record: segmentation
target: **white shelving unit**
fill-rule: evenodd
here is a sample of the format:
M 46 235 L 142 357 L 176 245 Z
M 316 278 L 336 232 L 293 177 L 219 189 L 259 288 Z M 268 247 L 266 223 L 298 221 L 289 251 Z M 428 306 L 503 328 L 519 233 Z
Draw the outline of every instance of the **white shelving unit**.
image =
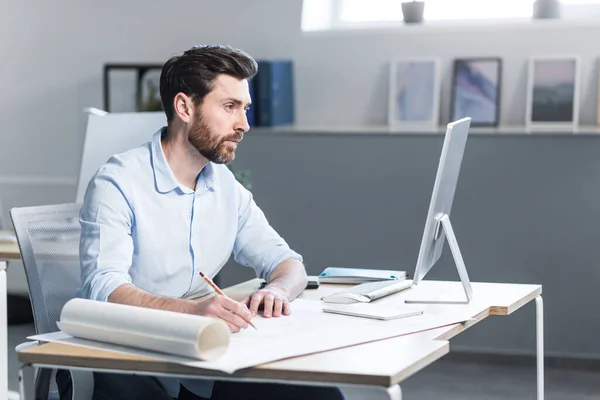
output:
M 376 134 L 381 135 L 430 135 L 443 134 L 446 128 L 444 124 L 436 129 L 422 130 L 413 129 L 409 130 L 404 130 L 396 128 L 391 128 L 385 125 L 341 126 L 312 126 L 292 125 L 290 126 L 268 127 L 253 127 L 247 134 L 276 134 L 280 135 L 291 134 L 329 134 L 362 135 Z M 488 127 L 471 127 L 470 134 L 478 135 L 517 135 L 521 136 L 546 135 L 566 135 L 570 136 L 583 135 L 600 135 L 600 127 L 596 126 L 581 126 L 574 130 L 569 130 L 569 128 L 528 128 L 525 126 L 515 125 L 508 126 Z

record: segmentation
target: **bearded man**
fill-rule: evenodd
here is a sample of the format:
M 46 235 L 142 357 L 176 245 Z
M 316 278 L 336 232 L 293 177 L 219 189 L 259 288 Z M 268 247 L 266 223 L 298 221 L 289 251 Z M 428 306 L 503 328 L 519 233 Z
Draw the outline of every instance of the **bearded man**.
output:
M 225 164 L 234 160 L 236 150 L 249 128 L 246 112 L 251 103 L 249 81 L 257 72 L 257 62 L 243 51 L 226 46 L 209 45 L 195 47 L 168 60 L 161 69 L 160 94 L 168 125 L 157 131 L 148 143 L 112 157 L 95 173 L 87 188 L 80 216 L 81 229 L 80 252 L 82 285 L 81 298 L 214 317 L 226 322 L 233 334 L 245 328 L 262 306 L 263 317 L 285 317 L 291 314 L 290 302 L 306 288 L 307 278 L 301 256 L 291 249 L 270 225 L 249 191 L 238 182 Z M 344 398 L 338 389 L 273 384 L 224 382 L 104 373 L 94 373 L 94 399 L 257 399 Z M 199 272 L 213 278 L 233 254 L 237 263 L 254 268 L 258 277 L 265 279 L 268 284 L 240 303 L 222 295 L 200 300 L 191 300 L 213 292 Z M 68 396 L 72 387 L 68 371 L 58 371 L 57 380 L 62 396 Z

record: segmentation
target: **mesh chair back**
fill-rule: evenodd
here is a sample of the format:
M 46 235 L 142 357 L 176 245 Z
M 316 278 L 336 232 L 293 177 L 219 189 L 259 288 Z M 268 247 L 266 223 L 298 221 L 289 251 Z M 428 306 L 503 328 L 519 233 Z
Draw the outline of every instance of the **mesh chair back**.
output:
M 56 324 L 65 303 L 76 296 L 76 292 L 80 285 L 79 244 L 80 234 L 79 213 L 81 204 L 68 204 L 15 208 L 11 209 L 10 215 L 13 223 L 25 270 L 34 318 L 36 334 L 52 332 L 59 330 Z M 55 380 L 56 370 L 43 369 L 38 372 L 36 383 L 36 398 L 58 399 L 58 391 Z
M 79 215 L 80 204 L 68 204 L 15 208 L 11 209 L 11 216 L 25 269 L 34 316 L 36 332 L 38 334 L 52 332 L 58 330 L 56 323 L 59 319 L 62 308 L 66 302 L 74 297 L 80 285 L 79 247 L 80 233 Z

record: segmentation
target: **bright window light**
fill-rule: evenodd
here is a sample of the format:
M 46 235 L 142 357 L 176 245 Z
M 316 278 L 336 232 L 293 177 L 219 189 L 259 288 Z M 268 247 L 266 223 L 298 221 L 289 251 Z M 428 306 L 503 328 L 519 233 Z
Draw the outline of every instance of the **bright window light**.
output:
M 402 2 L 407 0 L 303 0 L 302 31 L 314 31 L 334 29 L 350 29 L 391 24 L 398 24 L 403 20 L 402 7 Z M 476 21 L 529 20 L 533 17 L 534 0 L 425 0 L 425 9 L 424 18 L 429 22 L 446 22 L 471 20 Z M 600 0 L 561 0 L 562 7 L 561 18 L 569 20 L 600 19 Z
M 397 0 L 372 0 L 368 1 L 360 0 L 340 0 L 339 5 L 339 20 L 347 22 L 376 21 L 392 21 L 402 19 L 401 2 Z
M 533 13 L 533 6 L 534 0 L 426 0 L 424 18 L 431 21 L 440 20 L 504 19 L 530 18 Z M 338 10 L 339 20 L 343 22 L 369 22 L 402 21 L 402 1 L 398 0 L 338 0 Z M 600 4 L 600 0 L 561 0 L 563 6 L 568 6 Z
M 458 0 L 451 1 L 443 0 L 427 0 L 425 7 L 425 11 L 424 18 L 428 20 L 463 19 L 493 19 L 500 18 L 504 19 L 519 18 L 530 18 L 533 13 L 533 1 L 529 0 L 522 0 L 480 1 Z
M 486 19 L 495 19 L 528 18 L 532 16 L 533 10 L 533 0 L 426 0 L 424 18 L 428 20 Z M 401 1 L 397 0 L 339 0 L 339 21 L 352 22 L 395 21 L 402 20 L 402 10 Z

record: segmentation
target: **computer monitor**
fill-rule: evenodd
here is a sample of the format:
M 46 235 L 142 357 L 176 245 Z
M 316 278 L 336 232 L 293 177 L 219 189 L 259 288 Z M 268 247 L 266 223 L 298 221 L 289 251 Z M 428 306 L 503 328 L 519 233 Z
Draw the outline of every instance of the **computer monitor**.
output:
M 407 299 L 406 302 L 447 303 L 468 303 L 472 297 L 472 289 L 467 271 L 450 221 L 450 216 L 456 188 L 471 121 L 471 118 L 465 118 L 448 124 L 442 149 L 424 230 L 413 280 L 413 289 L 409 289 L 416 297 Z M 415 290 L 428 272 L 434 266 L 441 256 L 446 239 L 449 245 L 466 297 L 465 299 L 449 298 L 440 293 L 434 294 L 425 291 Z

